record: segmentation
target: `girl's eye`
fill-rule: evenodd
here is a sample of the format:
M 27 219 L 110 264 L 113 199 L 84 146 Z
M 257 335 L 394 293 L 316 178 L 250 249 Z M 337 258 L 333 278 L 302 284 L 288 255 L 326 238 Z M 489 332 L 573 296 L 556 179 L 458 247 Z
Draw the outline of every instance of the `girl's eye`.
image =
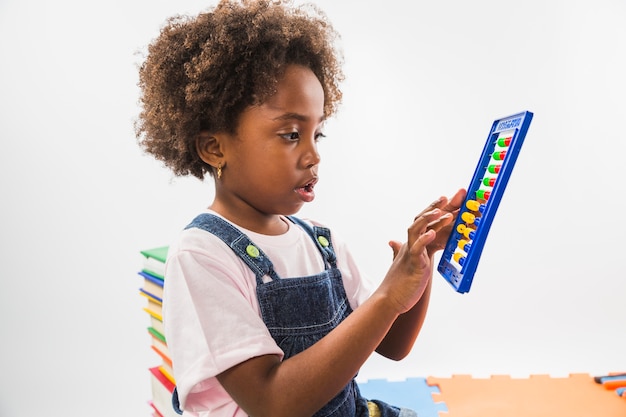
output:
M 296 141 L 300 139 L 300 136 L 298 132 L 294 131 L 295 132 L 291 132 L 284 134 L 280 135 L 285 139 L 291 141 Z
M 289 141 L 297 141 L 301 139 L 299 132 L 295 131 L 294 132 L 290 132 L 285 134 L 281 134 L 280 136 L 285 139 Z M 319 132 L 315 134 L 315 141 L 317 142 L 326 137 L 323 133 Z

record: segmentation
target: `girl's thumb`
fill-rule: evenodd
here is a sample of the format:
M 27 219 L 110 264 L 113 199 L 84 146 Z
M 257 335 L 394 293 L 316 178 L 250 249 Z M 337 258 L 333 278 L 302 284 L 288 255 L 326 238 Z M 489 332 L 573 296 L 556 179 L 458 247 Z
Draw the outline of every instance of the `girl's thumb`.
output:
M 397 241 L 389 241 L 388 245 L 392 248 L 393 252 L 393 259 L 395 259 L 399 252 L 403 244 Z

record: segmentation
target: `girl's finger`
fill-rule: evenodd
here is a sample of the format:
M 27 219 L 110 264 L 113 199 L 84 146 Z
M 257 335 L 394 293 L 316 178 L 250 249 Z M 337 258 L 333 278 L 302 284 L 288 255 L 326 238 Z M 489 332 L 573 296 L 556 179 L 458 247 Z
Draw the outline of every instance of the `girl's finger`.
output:
M 435 221 L 441 217 L 442 213 L 440 209 L 436 208 L 421 214 L 416 217 L 413 223 L 408 230 L 408 243 L 411 247 L 415 241 L 427 230 L 429 224 Z
M 466 191 L 463 189 L 459 189 L 452 198 L 448 201 L 446 206 L 442 210 L 451 212 L 459 209 L 462 204 L 464 200 L 466 195 Z
M 421 216 L 435 209 L 441 209 L 441 207 L 445 205 L 448 201 L 446 197 L 444 196 L 443 196 L 431 203 L 430 205 L 414 218 L 414 220 L 416 220 Z
M 437 232 L 450 223 L 450 220 L 454 219 L 453 218 L 453 213 L 448 212 L 444 214 L 440 217 L 432 222 L 428 223 L 427 228 L 433 230 Z
M 424 251 L 429 244 L 435 240 L 436 236 L 436 232 L 431 229 L 424 231 L 409 247 L 409 252 L 413 255 L 418 255 Z

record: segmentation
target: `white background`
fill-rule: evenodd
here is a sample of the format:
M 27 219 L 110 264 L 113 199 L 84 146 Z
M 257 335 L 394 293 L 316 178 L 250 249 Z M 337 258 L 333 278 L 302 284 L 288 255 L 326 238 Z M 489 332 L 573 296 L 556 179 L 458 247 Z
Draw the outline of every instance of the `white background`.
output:
M 349 243 L 362 268 L 374 281 L 383 277 L 391 258 L 388 239 L 402 240 L 413 216 L 438 196 L 467 187 L 493 120 L 526 109 L 536 114 L 490 233 L 470 294 L 459 295 L 436 273 L 429 317 L 411 355 L 399 364 L 374 357 L 363 367 L 360 379 L 471 374 L 476 376 L 587 373 L 594 374 L 626 370 L 626 285 L 623 213 L 626 94 L 626 3 L 617 0 L 581 1 L 353 1 L 317 0 L 342 35 L 346 62 L 345 100 L 338 116 L 329 123 L 321 147 L 323 162 L 316 200 L 300 213 L 328 223 Z M 147 368 L 159 362 L 149 348 L 145 300 L 138 295 L 141 249 L 168 244 L 181 227 L 212 200 L 212 183 L 175 177 L 137 147 L 132 126 L 138 110 L 137 68 L 143 50 L 169 15 L 198 12 L 211 3 L 201 1 L 34 1 L 0 0 L 0 416 L 147 416 L 150 392 Z

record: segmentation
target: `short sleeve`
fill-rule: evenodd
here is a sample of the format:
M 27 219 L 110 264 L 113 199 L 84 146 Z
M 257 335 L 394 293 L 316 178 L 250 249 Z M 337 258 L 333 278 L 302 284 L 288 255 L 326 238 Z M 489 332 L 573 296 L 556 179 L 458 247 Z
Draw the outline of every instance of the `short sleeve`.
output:
M 165 332 L 169 352 L 174 365 L 174 373 L 181 405 L 189 407 L 194 404 L 186 404 L 188 398 L 207 398 L 199 394 L 206 389 L 214 390 L 213 399 L 221 398 L 218 392 L 222 386 L 216 386 L 216 375 L 250 358 L 268 354 L 283 355 L 266 328 L 259 314 L 254 274 L 241 263 L 232 250 L 211 234 L 198 229 L 190 229 L 183 232 L 182 240 L 170 249 L 166 263 L 163 307 Z M 219 404 L 196 405 L 201 408 L 219 406 Z M 225 401 L 232 401 L 226 394 Z

